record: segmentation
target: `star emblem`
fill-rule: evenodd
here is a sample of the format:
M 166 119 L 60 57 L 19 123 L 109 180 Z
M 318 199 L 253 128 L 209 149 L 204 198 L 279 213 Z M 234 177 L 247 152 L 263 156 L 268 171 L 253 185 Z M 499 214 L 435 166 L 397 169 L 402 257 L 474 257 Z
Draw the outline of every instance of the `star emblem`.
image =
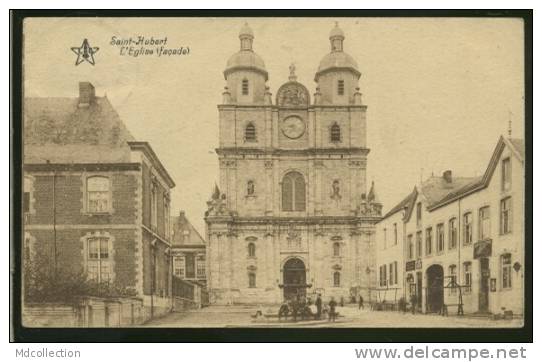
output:
M 76 66 L 80 64 L 85 61 L 86 61 L 92 65 L 95 65 L 94 54 L 100 49 L 97 47 L 91 47 L 89 44 L 88 40 L 85 38 L 82 43 L 83 44 L 79 47 L 71 47 L 71 50 L 77 55 L 77 59 L 75 63 Z

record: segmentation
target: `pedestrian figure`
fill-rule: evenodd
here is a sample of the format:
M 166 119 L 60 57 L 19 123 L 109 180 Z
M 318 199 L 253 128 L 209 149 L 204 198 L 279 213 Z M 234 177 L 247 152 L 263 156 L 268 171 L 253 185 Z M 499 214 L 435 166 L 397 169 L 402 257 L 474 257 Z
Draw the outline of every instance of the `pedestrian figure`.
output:
M 340 306 L 343 307 L 344 307 L 344 298 L 345 297 L 341 296 L 340 301 Z
M 321 294 L 318 294 L 316 300 L 315 304 L 316 304 L 317 311 L 316 315 L 316 319 L 321 319 L 322 311 L 322 303 Z
M 362 296 L 360 293 L 359 298 L 358 310 L 360 309 L 364 309 L 364 301 Z
M 279 322 L 281 321 L 282 317 L 285 317 L 286 321 L 288 316 L 289 310 L 288 302 L 285 300 L 281 305 L 279 309 L 278 318 L 279 318 Z
M 299 308 L 301 315 L 301 319 L 302 321 L 305 320 L 306 314 L 306 305 L 305 298 L 301 298 L 301 300 L 299 304 Z
M 416 312 L 417 304 L 417 299 L 416 294 L 412 294 L 410 298 L 412 313 L 413 314 L 417 313 Z
M 297 317 L 299 305 L 298 298 L 297 296 L 293 301 L 292 304 L 292 310 L 293 318 L 294 322 L 297 322 Z
M 329 308 L 329 321 L 331 321 L 335 322 L 336 316 L 336 308 L 337 304 L 333 297 L 331 297 L 331 299 L 329 303 L 328 302 Z

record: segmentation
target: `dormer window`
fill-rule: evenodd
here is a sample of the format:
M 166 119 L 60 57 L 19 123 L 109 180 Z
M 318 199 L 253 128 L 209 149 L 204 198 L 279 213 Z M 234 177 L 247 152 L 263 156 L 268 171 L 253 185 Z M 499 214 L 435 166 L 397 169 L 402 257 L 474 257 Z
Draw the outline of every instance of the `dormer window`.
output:
M 341 142 L 341 131 L 340 126 L 336 123 L 334 123 L 331 127 L 330 132 L 330 136 L 331 142 Z
M 248 95 L 249 93 L 249 81 L 247 79 L 243 79 L 242 82 L 242 95 Z
M 256 140 L 256 129 L 255 125 L 251 122 L 249 122 L 246 127 L 245 130 L 245 141 L 250 142 L 255 142 Z
M 337 92 L 340 96 L 344 95 L 344 80 L 338 80 Z

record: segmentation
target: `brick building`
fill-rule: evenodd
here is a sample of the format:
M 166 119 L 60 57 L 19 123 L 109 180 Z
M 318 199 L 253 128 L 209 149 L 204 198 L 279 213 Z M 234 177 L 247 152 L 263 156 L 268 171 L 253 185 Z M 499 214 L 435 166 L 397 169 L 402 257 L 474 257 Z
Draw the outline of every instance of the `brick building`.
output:
M 422 182 L 408 198 L 408 203 L 401 202 L 377 225 L 376 240 L 377 248 L 383 250 L 377 253 L 377 266 L 381 266 L 379 278 L 383 286 L 397 284 L 406 298 L 416 293 L 423 312 L 440 312 L 443 305 L 447 305 L 449 313 L 456 313 L 461 302 L 465 313 L 499 314 L 506 310 L 518 315 L 523 315 L 524 289 L 524 261 L 525 245 L 524 212 L 525 185 L 524 174 L 524 140 L 501 137 L 498 141 L 490 161 L 481 177 L 455 177 L 450 170 L 438 177 L 434 176 Z M 394 281 L 385 268 L 396 260 L 400 266 L 403 278 Z M 390 244 L 390 227 L 393 223 L 402 231 L 396 244 Z M 401 219 L 393 215 L 401 215 L 399 211 L 403 212 Z
M 180 211 L 179 216 L 171 216 L 171 232 L 173 263 L 173 274 L 181 279 L 198 283 L 204 287 L 206 283 L 206 246 L 205 241 L 186 216 L 184 211 Z
M 343 50 L 344 33 L 337 25 L 329 35 L 330 52 L 323 57 L 315 74 L 317 87 L 312 100 L 307 88 L 297 80 L 293 64 L 288 79 L 278 90 L 274 101 L 267 82 L 269 76 L 263 61 L 253 49 L 254 33 L 247 24 L 240 31 L 240 50 L 228 59 L 224 75 L 227 85 L 223 93 L 223 102 L 219 106 L 219 143 L 220 183 L 208 204 L 206 226 L 208 286 L 212 303 L 277 303 L 284 299 L 321 293 L 325 299 L 343 297 L 347 300 L 353 294 L 363 293 L 365 297 L 372 286 L 375 259 L 373 246 L 374 224 L 379 218 L 381 209 L 373 187 L 367 194 L 366 173 L 368 149 L 366 141 L 366 106 L 362 104 L 358 83 L 361 75 L 355 60 Z
M 49 258 L 57 273 L 85 271 L 89 279 L 131 289 L 143 302 L 147 315 L 163 313 L 171 308 L 171 274 L 169 224 L 170 190 L 176 185 L 148 143 L 135 141 L 106 96 L 97 98 L 93 85 L 87 82 L 80 82 L 78 98 L 24 98 L 24 228 L 25 248 L 32 256 L 39 252 Z

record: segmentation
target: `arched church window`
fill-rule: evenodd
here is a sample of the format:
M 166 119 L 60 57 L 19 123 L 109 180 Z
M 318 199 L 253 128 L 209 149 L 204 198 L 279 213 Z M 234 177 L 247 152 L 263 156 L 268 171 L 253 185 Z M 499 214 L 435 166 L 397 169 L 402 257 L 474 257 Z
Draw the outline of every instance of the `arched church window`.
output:
M 340 243 L 336 242 L 333 245 L 333 256 L 337 257 L 340 256 L 340 252 L 341 246 L 340 248 Z
M 331 142 L 340 142 L 341 140 L 341 131 L 340 126 L 336 123 L 334 123 L 331 127 L 330 132 L 330 136 Z
M 249 122 L 245 128 L 245 141 L 256 141 L 256 129 L 255 125 L 251 122 Z
M 242 95 L 248 95 L 249 93 L 249 83 L 248 79 L 243 79 L 242 82 Z
M 248 246 L 248 256 L 251 257 L 255 257 L 256 255 L 256 247 L 254 243 L 249 243 Z
M 282 184 L 282 211 L 305 211 L 305 183 L 303 175 L 295 171 L 293 171 L 286 174 L 283 179 Z
M 336 271 L 333 275 L 334 287 L 340 287 L 341 283 L 341 277 L 340 272 Z
M 337 89 L 338 95 L 344 95 L 344 80 L 338 80 L 338 87 Z

